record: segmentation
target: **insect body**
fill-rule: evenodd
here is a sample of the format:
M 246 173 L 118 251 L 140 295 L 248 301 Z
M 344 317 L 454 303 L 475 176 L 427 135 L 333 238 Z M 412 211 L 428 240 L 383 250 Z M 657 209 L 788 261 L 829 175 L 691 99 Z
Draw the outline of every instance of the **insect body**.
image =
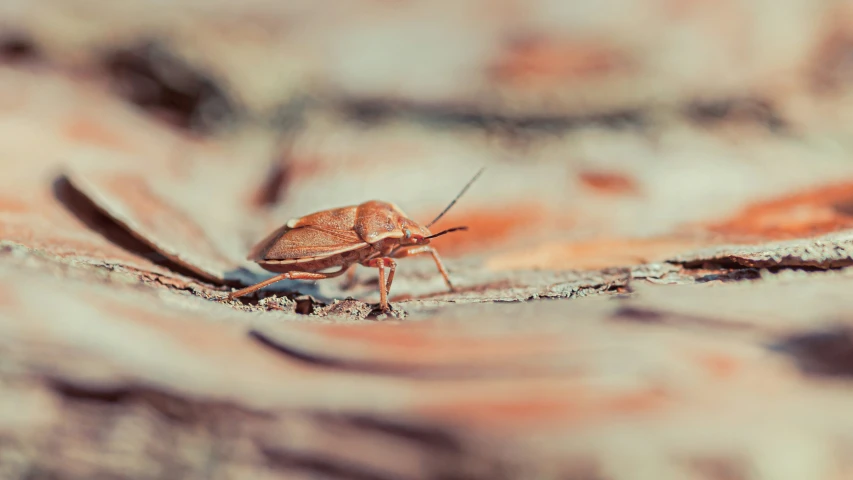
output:
M 437 252 L 429 245 L 430 239 L 450 232 L 467 229 L 467 227 L 456 227 L 433 234 L 427 229 L 442 217 L 481 174 L 481 169 L 442 213 L 425 227 L 410 219 L 395 204 L 373 200 L 357 205 L 321 211 L 289 221 L 259 242 L 249 253 L 248 260 L 256 262 L 264 269 L 280 275 L 229 294 L 229 300 L 248 294 L 284 279 L 317 280 L 336 277 L 345 273 L 356 264 L 379 269 L 380 308 L 384 311 L 388 310 L 387 298 L 396 272 L 396 258 L 425 254 L 430 254 L 449 288 L 454 290 L 448 274 Z M 335 267 L 339 269 L 329 272 L 322 272 Z M 389 269 L 386 281 L 385 267 Z

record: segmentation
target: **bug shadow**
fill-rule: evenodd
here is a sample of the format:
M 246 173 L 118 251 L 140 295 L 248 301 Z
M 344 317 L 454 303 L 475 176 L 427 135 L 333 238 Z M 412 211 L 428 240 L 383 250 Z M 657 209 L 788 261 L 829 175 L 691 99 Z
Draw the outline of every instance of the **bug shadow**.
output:
M 256 304 L 262 299 L 274 296 L 283 296 L 292 299 L 302 296 L 310 296 L 315 302 L 326 304 L 333 302 L 335 298 L 324 295 L 315 283 L 297 280 L 282 280 L 257 291 L 234 299 L 240 303 L 252 305 Z M 268 274 L 256 273 L 242 267 L 225 272 L 226 278 L 233 281 L 236 287 L 244 287 L 259 283 L 275 276 L 275 274 Z
M 335 280 L 321 280 L 314 282 L 310 282 L 295 280 L 282 280 L 255 292 L 231 300 L 244 305 L 258 307 L 263 305 L 262 301 L 274 298 L 283 298 L 295 303 L 294 313 L 305 314 L 316 314 L 322 316 L 343 316 L 347 317 L 374 320 L 381 320 L 387 318 L 404 318 L 407 314 L 405 310 L 391 303 L 389 311 L 383 311 L 378 302 L 369 302 L 364 299 L 365 290 L 359 287 L 375 286 L 375 280 L 359 281 L 351 288 L 343 288 L 343 285 L 333 286 L 327 285 L 327 290 L 322 291 L 319 282 L 326 282 Z M 250 273 L 257 283 L 273 276 Z M 351 312 L 354 305 L 358 313 Z M 235 274 L 236 270 L 228 273 Z
M 115 221 L 85 195 L 74 187 L 65 175 L 60 175 L 53 181 L 52 188 L 53 195 L 65 208 L 69 213 L 91 230 L 97 233 L 111 243 L 130 253 L 146 259 L 157 265 L 184 276 L 196 279 L 211 284 L 211 279 L 207 278 L 188 268 L 168 258 L 146 243 L 136 237 Z

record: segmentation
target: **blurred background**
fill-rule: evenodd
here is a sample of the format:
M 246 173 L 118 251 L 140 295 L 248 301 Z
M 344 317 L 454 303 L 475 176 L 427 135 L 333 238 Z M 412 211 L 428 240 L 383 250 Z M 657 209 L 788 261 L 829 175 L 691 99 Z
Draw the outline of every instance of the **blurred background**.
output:
M 209 157 L 218 153 L 230 174 L 256 187 L 251 199 L 230 197 L 218 186 L 186 193 L 180 201 L 217 210 L 218 219 L 237 201 L 269 220 L 232 247 L 245 250 L 259 235 L 292 216 L 375 198 L 396 202 L 415 219 L 431 218 L 481 165 L 490 171 L 446 221 L 474 223 L 481 234 L 436 240 L 449 255 L 484 253 L 494 246 L 523 248 L 532 241 L 654 237 L 738 215 L 746 204 L 804 190 L 851 173 L 849 149 L 853 3 L 836 0 L 768 0 L 717 2 L 691 0 L 521 1 L 352 2 L 188 1 L 143 3 L 66 0 L 7 0 L 1 5 L 4 102 L 12 143 L 52 168 L 80 157 L 121 153 L 131 163 L 144 163 L 148 169 L 182 167 L 186 178 L 202 175 L 219 178 Z M 522 262 L 551 265 L 563 253 L 543 252 Z M 722 233 L 739 236 L 763 232 L 731 225 Z M 824 212 L 837 224 L 844 211 Z M 45 125 L 49 120 L 61 124 L 58 134 Z M 246 222 L 231 218 L 222 229 Z M 583 265 L 558 261 L 560 267 Z
M 11 359 L 8 405 L 34 405 L 29 418 L 0 407 L 0 468 L 5 444 L 39 451 L 35 463 L 54 473 L 75 464 L 72 478 L 85 478 L 99 463 L 107 476 L 135 465 L 136 478 L 162 478 L 126 458 L 99 456 L 110 445 L 142 445 L 132 458 L 167 458 L 199 439 L 250 438 L 253 446 L 209 454 L 235 469 L 221 478 L 244 478 L 250 467 L 327 473 L 333 478 L 436 478 L 433 463 L 463 478 L 469 465 L 506 469 L 504 451 L 582 478 L 686 478 L 667 469 L 680 461 L 680 441 L 690 442 L 697 478 L 832 478 L 828 472 L 850 472 L 846 390 L 804 381 L 789 363 L 765 360 L 762 340 L 809 325 L 815 314 L 846 319 L 848 286 L 763 291 L 758 308 L 752 293 L 693 298 L 676 306 L 673 294 L 645 293 L 650 314 L 630 313 L 646 324 L 667 316 L 745 322 L 750 328 L 711 335 L 679 327 L 662 335 L 612 322 L 616 308 L 561 302 L 488 303 L 626 293 L 630 269 L 706 248 L 803 240 L 853 227 L 853 0 L 350 0 L 151 0 L 143 3 L 84 0 L 0 0 L 0 252 L 5 258 L 0 296 L 0 352 Z M 377 299 L 373 271 L 355 292 L 342 293 L 333 281 L 307 287 L 279 302 L 221 305 L 211 302 L 227 287 L 248 284 L 261 271 L 244 258 L 252 245 L 292 217 L 375 199 L 390 201 L 424 224 L 434 217 L 483 165 L 486 173 L 434 229 L 466 224 L 471 230 L 434 240 L 464 291 L 448 295 L 429 261 L 402 260 L 394 292 L 415 319 L 435 319 L 420 331 L 380 330 L 376 337 L 339 330 L 284 330 L 282 342 L 337 361 L 309 368 L 278 351 L 275 363 L 242 331 L 231 337 L 203 322 L 225 315 L 228 327 L 248 323 L 247 311 L 290 317 L 334 308 L 333 298 Z M 743 265 L 726 264 L 700 280 L 707 283 L 761 278 Z M 650 417 L 662 404 L 668 429 L 646 445 Z M 731 253 L 696 257 L 673 283 L 701 278 L 696 267 Z M 222 431 L 218 409 L 197 399 L 230 400 L 245 410 L 229 411 Z M 34 448 L 59 431 L 82 446 L 76 447 Z M 328 368 L 349 363 L 402 368 L 399 378 L 382 371 Z M 585 456 L 592 450 L 613 475 L 596 477 Z M 93 289 L 85 294 L 46 277 L 77 278 Z M 353 301 L 347 320 L 363 321 L 372 307 Z M 387 454 L 401 438 L 420 441 L 402 456 Z M 350 455 L 339 465 L 314 462 L 314 448 L 329 457 Z M 394 423 L 401 419 L 428 424 L 415 434 Z M 384 476 L 349 468 L 367 458 Z M 457 382 L 420 381 L 432 368 Z M 134 420 L 127 434 L 105 413 Z M 341 377 L 345 385 L 363 385 L 360 395 L 340 394 Z M 203 472 L 202 461 L 187 453 L 187 470 Z M 120 284 L 140 288 L 112 303 Z M 489 304 L 482 310 L 451 310 L 465 302 Z M 185 444 L 157 443 L 190 430 Z M 516 328 L 537 331 L 516 345 Z M 796 267 L 825 268 L 820 260 L 802 260 Z M 57 295 L 45 303 L 41 285 L 51 285 Z M 256 419 L 252 408 L 273 416 L 279 423 Z M 833 266 L 851 264 L 842 247 Z M 469 472 L 471 477 L 496 478 L 489 469 Z M 548 432 L 563 420 L 579 428 Z M 851 336 L 843 335 L 839 352 L 849 352 Z M 718 425 L 710 418 L 721 411 L 729 415 Z M 520 383 L 535 371 L 542 382 Z M 765 398 L 784 399 L 764 411 Z M 636 465 L 649 467 L 644 476 L 633 476 Z M 56 430 L 67 417 L 75 430 Z M 329 420 L 328 411 L 354 416 Z
M 769 0 L 718 2 L 675 0 L 576 2 L 565 1 L 357 2 L 182 1 L 155 3 L 7 0 L 0 5 L 6 112 L 26 107 L 31 115 L 57 115 L 57 102 L 66 104 L 66 117 L 88 108 L 93 118 L 69 128 L 74 141 L 116 150 L 93 126 L 131 137 L 151 150 L 138 157 L 171 156 L 164 142 L 183 149 L 186 138 L 241 147 L 230 154 L 235 166 L 263 172 L 266 189 L 256 202 L 273 205 L 287 200 L 291 215 L 375 197 L 398 202 L 416 218 L 431 217 L 436 205 L 450 198 L 480 165 L 495 164 L 467 204 L 469 216 L 503 216 L 507 225 L 490 225 L 500 236 L 517 229 L 573 236 L 586 232 L 640 235 L 660 234 L 686 222 L 733 214 L 745 202 L 802 187 L 847 170 L 850 88 L 851 4 L 843 1 Z M 108 107 L 116 98 L 135 107 L 135 112 L 180 132 L 181 140 L 165 140 L 161 131 L 124 125 Z M 53 140 L 33 134 L 43 151 Z

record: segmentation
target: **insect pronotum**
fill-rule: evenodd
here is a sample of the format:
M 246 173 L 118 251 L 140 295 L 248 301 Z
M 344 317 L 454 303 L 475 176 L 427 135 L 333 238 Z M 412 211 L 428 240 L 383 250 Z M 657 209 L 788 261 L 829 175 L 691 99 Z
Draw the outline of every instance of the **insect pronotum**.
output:
M 293 219 L 267 236 L 251 249 L 247 259 L 256 262 L 265 270 L 279 274 L 269 279 L 229 294 L 227 298 L 232 299 L 249 294 L 276 282 L 287 279 L 304 280 L 317 280 L 336 277 L 350 271 L 348 284 L 352 284 L 355 264 L 377 268 L 379 275 L 380 309 L 388 311 L 387 297 L 396 271 L 396 258 L 425 254 L 430 254 L 450 291 L 454 289 L 447 272 L 436 250 L 429 244 L 431 239 L 454 231 L 467 230 L 465 226 L 455 227 L 433 234 L 427 229 L 441 219 L 482 173 L 481 168 L 442 212 L 425 227 L 408 218 L 400 208 L 391 203 L 374 200 L 357 205 L 321 211 L 299 218 Z M 321 272 L 334 267 L 340 267 L 332 272 Z M 385 274 L 385 267 L 389 268 L 387 280 Z

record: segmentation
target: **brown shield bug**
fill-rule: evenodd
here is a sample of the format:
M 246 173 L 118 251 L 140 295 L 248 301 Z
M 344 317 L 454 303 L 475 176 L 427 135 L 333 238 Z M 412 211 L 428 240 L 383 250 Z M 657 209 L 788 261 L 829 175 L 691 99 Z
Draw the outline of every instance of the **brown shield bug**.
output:
M 482 173 L 481 168 L 454 199 L 432 222 L 423 226 L 412 220 L 394 204 L 373 200 L 357 205 L 321 211 L 290 221 L 267 236 L 251 249 L 247 259 L 256 262 L 265 270 L 280 274 L 262 282 L 230 293 L 227 298 L 233 299 L 256 291 L 276 282 L 287 279 L 306 280 L 317 280 L 336 277 L 350 271 L 351 279 L 354 271 L 349 269 L 356 264 L 377 268 L 379 273 L 380 306 L 383 311 L 388 311 L 387 296 L 395 276 L 396 264 L 394 259 L 423 254 L 431 255 L 450 290 L 454 288 L 438 254 L 429 244 L 431 239 L 454 231 L 467 230 L 467 227 L 455 227 L 433 234 L 427 229 L 442 218 Z M 320 272 L 335 267 L 340 267 L 332 272 Z M 390 269 L 385 280 L 385 266 Z

